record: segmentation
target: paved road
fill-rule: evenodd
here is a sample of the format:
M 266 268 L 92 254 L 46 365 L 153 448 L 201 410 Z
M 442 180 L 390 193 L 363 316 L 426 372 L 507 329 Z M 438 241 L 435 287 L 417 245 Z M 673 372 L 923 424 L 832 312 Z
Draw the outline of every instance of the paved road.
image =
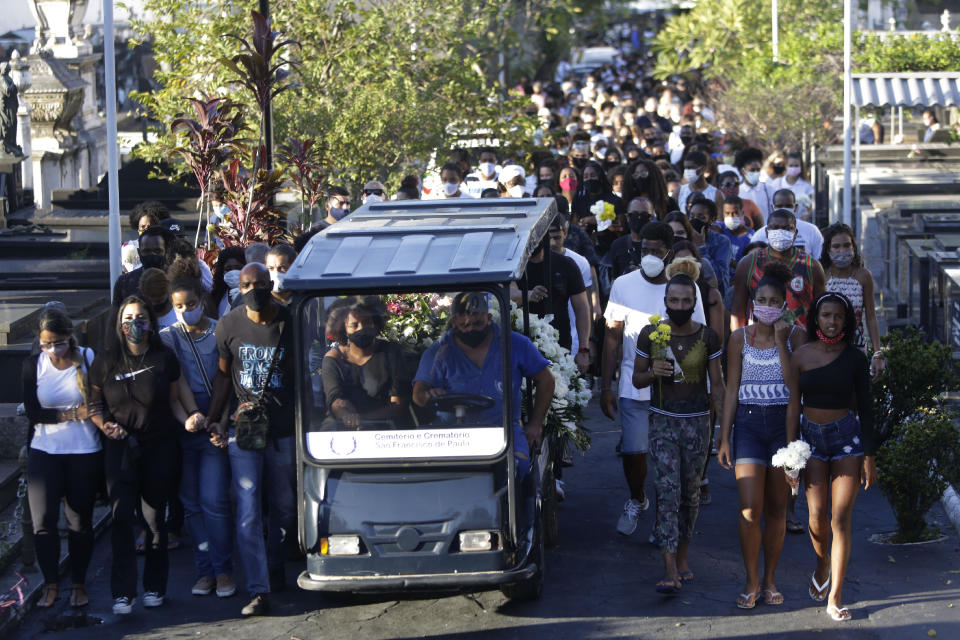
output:
M 760 605 L 753 611 L 736 610 L 733 602 L 742 585 L 743 573 L 736 533 L 736 490 L 733 476 L 710 462 L 714 501 L 702 509 L 690 558 L 696 577 L 678 598 L 664 598 L 652 590 L 662 566 L 657 550 L 646 542 L 653 512 L 644 513 L 637 533 L 626 539 L 613 530 L 626 495 L 614 449 L 619 434 L 592 404 L 588 424 L 593 431 L 594 448 L 567 471 L 568 498 L 561 506 L 561 545 L 547 553 L 548 581 L 540 602 L 510 603 L 497 591 L 452 596 L 335 600 L 292 587 L 273 598 L 273 616 L 242 621 L 237 615 L 245 600 L 240 596 L 225 600 L 188 595 L 193 576 L 189 551 L 173 553 L 168 601 L 162 609 L 146 611 L 138 604 L 131 616 L 120 620 L 110 613 L 108 536 L 99 541 L 89 579 L 92 602 L 88 614 L 103 621 L 99 625 L 49 634 L 46 630 L 65 626 L 64 601 L 55 613 L 33 611 L 14 639 L 215 638 L 278 640 L 325 638 L 452 638 L 457 640 L 531 638 L 811 638 L 877 638 L 926 638 L 932 629 L 939 638 L 960 638 L 960 540 L 939 508 L 930 516 L 948 533 L 947 541 L 919 546 L 879 546 L 868 541 L 869 535 L 894 529 L 892 512 L 876 489 L 860 496 L 854 513 L 855 543 L 846 593 L 854 618 L 850 623 L 835 623 L 806 594 L 806 582 L 815 561 L 807 535 L 788 535 L 777 582 L 787 601 L 780 608 Z M 290 564 L 287 575 L 294 576 L 300 567 Z

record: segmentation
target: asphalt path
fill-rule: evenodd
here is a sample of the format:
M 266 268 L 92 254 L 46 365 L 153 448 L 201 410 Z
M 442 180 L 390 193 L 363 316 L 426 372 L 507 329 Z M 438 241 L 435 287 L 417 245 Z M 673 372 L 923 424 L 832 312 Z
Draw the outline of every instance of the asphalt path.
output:
M 743 569 L 737 537 L 737 497 L 734 477 L 711 461 L 712 504 L 702 507 L 689 559 L 695 577 L 677 597 L 660 596 L 653 587 L 663 571 L 659 551 L 647 542 L 654 511 L 643 512 L 637 532 L 628 538 L 617 534 L 614 527 L 627 494 L 615 448 L 619 434 L 617 426 L 601 415 L 594 401 L 587 411 L 594 446 L 565 471 L 567 498 L 561 505 L 560 544 L 547 552 L 547 581 L 540 601 L 510 602 L 497 590 L 467 594 L 332 598 L 298 589 L 292 581 L 302 567 L 295 562 L 287 565 L 289 588 L 272 597 L 272 616 L 243 620 L 238 615 L 247 595 L 224 599 L 190 596 L 194 576 L 190 550 L 173 551 L 167 602 L 159 609 L 145 610 L 138 601 L 132 615 L 120 619 L 111 613 L 109 587 L 109 535 L 99 539 L 88 579 L 91 605 L 81 618 L 71 617 L 63 595 L 53 611 L 33 610 L 13 637 L 17 639 L 209 638 L 239 640 L 283 640 L 323 638 L 451 638 L 456 640 L 531 638 L 821 638 L 825 632 L 831 638 L 960 638 L 960 540 L 938 505 L 929 520 L 944 529 L 945 541 L 915 546 L 875 545 L 869 537 L 895 529 L 893 513 L 877 489 L 860 493 L 853 516 L 854 542 L 845 596 L 854 618 L 846 623 L 832 622 L 823 605 L 809 600 L 806 583 L 816 561 L 807 535 L 788 534 L 776 581 L 786 600 L 782 606 L 758 605 L 752 612 L 736 609 L 734 602 L 743 585 Z M 806 509 L 801 497 L 797 513 L 805 520 Z

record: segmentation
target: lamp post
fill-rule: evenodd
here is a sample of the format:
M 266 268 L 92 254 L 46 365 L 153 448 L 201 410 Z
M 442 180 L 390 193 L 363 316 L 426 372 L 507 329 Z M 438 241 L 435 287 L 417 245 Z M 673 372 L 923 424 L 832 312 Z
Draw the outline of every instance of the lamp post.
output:
M 772 50 L 773 54 L 772 58 L 775 63 L 779 61 L 779 45 L 778 22 L 778 0 L 772 0 Z
M 265 164 L 265 168 L 269 173 L 273 168 L 273 141 L 272 118 L 272 97 L 268 93 L 264 113 L 264 143 L 266 151 Z M 269 21 L 270 15 L 269 0 L 259 0 L 259 12 Z
M 110 285 L 111 291 L 120 274 L 121 250 L 121 235 L 119 214 L 117 122 L 115 54 L 113 15 L 113 0 L 103 0 L 105 88 L 106 106 L 108 185 L 108 226 Z
M 851 57 L 852 19 L 851 0 L 844 0 L 843 6 L 844 14 L 843 19 L 844 35 L 843 80 L 843 134 L 844 144 L 843 161 L 844 177 L 842 207 L 842 222 L 852 226 L 851 159 L 852 133 L 850 106 L 852 96 Z

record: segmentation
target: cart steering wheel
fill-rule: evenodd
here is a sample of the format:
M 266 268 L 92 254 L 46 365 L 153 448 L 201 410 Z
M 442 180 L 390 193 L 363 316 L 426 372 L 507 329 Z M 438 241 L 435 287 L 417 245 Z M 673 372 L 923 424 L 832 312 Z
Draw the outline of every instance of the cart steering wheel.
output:
M 461 393 L 449 393 L 436 398 L 431 402 L 437 411 L 452 413 L 456 416 L 456 424 L 463 424 L 463 419 L 467 414 L 479 412 L 492 408 L 495 402 L 493 398 L 489 396 L 479 394 Z

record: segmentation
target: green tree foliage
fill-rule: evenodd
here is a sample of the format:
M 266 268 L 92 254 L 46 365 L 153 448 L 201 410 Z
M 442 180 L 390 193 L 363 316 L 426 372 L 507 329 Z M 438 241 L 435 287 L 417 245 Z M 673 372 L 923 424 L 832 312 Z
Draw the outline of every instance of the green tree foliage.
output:
M 887 367 L 872 383 L 875 423 L 882 441 L 877 460 L 880 487 L 894 511 L 898 524 L 897 542 L 916 541 L 927 537 L 925 515 L 942 494 L 947 484 L 960 482 L 960 432 L 955 423 L 956 416 L 942 408 L 939 398 L 942 393 L 957 386 L 960 381 L 956 373 L 950 347 L 937 342 L 928 342 L 924 334 L 913 329 L 892 332 L 884 338 Z
M 476 136 L 520 145 L 529 140 L 537 124 L 526 99 L 510 95 L 492 79 L 499 52 L 523 51 L 526 34 L 546 41 L 559 35 L 573 0 L 488 0 L 482 3 L 447 3 L 437 0 L 271 0 L 272 26 L 283 39 L 295 39 L 301 46 L 283 53 L 296 66 L 298 87 L 277 96 L 273 106 L 275 140 L 315 139 L 318 159 L 330 183 L 355 187 L 375 177 L 395 187 L 404 173 L 423 170 L 438 152 Z M 166 124 L 188 108 L 186 97 L 228 96 L 257 113 L 251 95 L 230 84 L 235 75 L 221 61 L 237 55 L 237 37 L 247 37 L 249 9 L 256 8 L 257 0 L 228 0 L 212 3 L 196 0 L 146 0 L 145 8 L 152 19 L 134 23 L 142 41 L 151 41 L 159 67 L 155 77 L 159 86 L 153 91 L 135 95 L 154 120 Z M 159 141 L 137 151 L 151 159 L 168 158 L 173 143 L 162 128 L 158 128 Z
M 949 35 L 933 31 L 930 35 L 915 34 L 882 37 L 874 34 L 859 34 L 854 45 L 853 63 L 856 72 L 956 72 L 960 67 L 960 43 Z

